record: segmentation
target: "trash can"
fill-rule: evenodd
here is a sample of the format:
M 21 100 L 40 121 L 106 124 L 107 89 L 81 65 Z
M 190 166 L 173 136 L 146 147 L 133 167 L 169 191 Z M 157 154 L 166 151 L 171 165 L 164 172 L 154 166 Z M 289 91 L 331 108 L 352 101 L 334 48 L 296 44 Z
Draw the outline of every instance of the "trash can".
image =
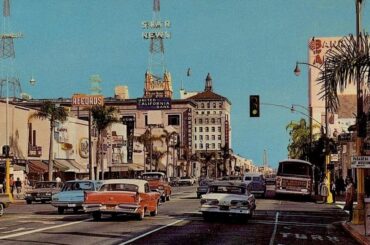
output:
M 365 223 L 364 221 L 365 227 L 365 236 L 370 236 L 370 198 L 366 198 L 364 199 L 365 207 Z

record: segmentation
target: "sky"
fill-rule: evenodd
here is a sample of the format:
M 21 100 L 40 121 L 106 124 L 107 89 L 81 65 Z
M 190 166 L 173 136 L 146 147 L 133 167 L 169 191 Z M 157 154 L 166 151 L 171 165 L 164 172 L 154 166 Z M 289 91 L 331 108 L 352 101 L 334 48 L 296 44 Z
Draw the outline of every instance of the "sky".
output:
M 355 0 L 171 0 L 161 0 L 160 15 L 162 19 L 171 21 L 171 39 L 164 42 L 166 67 L 172 76 L 175 99 L 179 99 L 179 91 L 182 83 L 186 90 L 195 91 L 203 91 L 207 72 L 212 75 L 214 92 L 228 98 L 231 102 L 232 148 L 235 153 L 252 160 L 256 165 L 262 166 L 264 150 L 266 151 L 268 164 L 275 168 L 280 160 L 287 158 L 289 138 L 286 126 L 290 121 L 297 121 L 303 116 L 282 107 L 261 105 L 261 116 L 257 118 L 249 118 L 249 95 L 255 94 L 260 95 L 260 102 L 282 105 L 289 107 L 293 104 L 308 106 L 308 86 L 307 67 L 301 67 L 302 73 L 298 78 L 293 72 L 296 61 L 307 62 L 308 56 L 307 41 L 313 37 L 325 37 L 344 36 L 355 32 Z M 75 93 L 90 93 L 90 75 L 99 74 L 102 79 L 103 94 L 107 97 L 113 96 L 115 85 L 125 85 L 129 87 L 130 98 L 143 97 L 144 75 L 148 67 L 149 53 L 149 42 L 143 39 L 141 22 L 153 18 L 152 0 L 11 0 L 11 13 L 8 31 L 16 33 L 21 32 L 24 37 L 15 41 L 16 58 L 13 66 L 21 82 L 22 90 L 36 98 L 69 98 Z M 368 31 L 370 27 L 369 1 L 365 1 L 363 12 L 363 30 Z M 33 87 L 28 83 L 32 76 L 37 82 Z M 192 70 L 191 77 L 186 76 L 188 67 Z

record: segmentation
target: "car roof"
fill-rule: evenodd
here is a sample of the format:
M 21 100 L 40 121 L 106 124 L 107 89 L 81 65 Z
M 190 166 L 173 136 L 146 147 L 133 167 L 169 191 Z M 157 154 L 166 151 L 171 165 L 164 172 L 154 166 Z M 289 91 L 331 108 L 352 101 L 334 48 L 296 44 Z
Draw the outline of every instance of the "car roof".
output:
M 311 165 L 313 164 L 311 163 L 310 162 L 298 159 L 286 159 L 281 161 L 278 163 L 285 162 L 299 162 Z
M 146 173 L 141 174 L 143 175 L 166 175 L 164 173 L 160 172 L 148 172 Z
M 257 176 L 264 175 L 262 173 L 254 172 L 248 172 L 250 173 L 245 173 L 244 176 Z
M 103 183 L 103 180 L 71 180 L 64 182 L 67 183 L 74 183 L 79 182 L 77 183 L 86 182 L 99 183 Z
M 210 182 L 209 186 L 232 186 L 246 188 L 247 186 L 244 182 L 236 181 L 213 181 L 215 182 Z
M 110 180 L 105 180 L 103 181 L 103 185 L 108 184 L 128 184 L 137 185 L 139 188 L 139 192 L 144 192 L 144 185 L 149 182 L 145 181 L 147 180 L 135 179 L 108 179 Z

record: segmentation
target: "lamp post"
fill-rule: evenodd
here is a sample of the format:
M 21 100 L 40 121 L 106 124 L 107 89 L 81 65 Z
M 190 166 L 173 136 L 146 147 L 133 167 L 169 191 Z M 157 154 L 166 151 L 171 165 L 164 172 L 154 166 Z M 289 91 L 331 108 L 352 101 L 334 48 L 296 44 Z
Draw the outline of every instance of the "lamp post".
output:
M 325 146 L 324 150 L 325 152 L 325 168 L 324 166 L 325 172 L 326 180 L 327 182 L 326 184 L 329 188 L 331 181 L 331 176 L 330 172 L 327 167 L 330 162 L 329 145 L 328 138 L 329 140 L 328 125 L 328 99 L 326 91 L 325 92 L 325 142 L 324 140 Z M 313 68 L 318 69 L 321 73 L 325 73 L 325 69 L 324 69 L 320 67 L 309 63 L 304 62 L 300 62 L 296 61 L 296 66 L 294 70 L 294 75 L 299 76 L 301 72 L 300 67 L 299 69 L 299 64 L 306 65 Z M 332 203 L 333 201 L 332 195 L 330 191 L 328 193 L 327 203 Z M 311 136 L 309 137 L 312 137 L 312 121 L 313 117 L 311 117 L 310 126 Z M 312 116 L 312 106 L 308 107 L 311 109 L 310 113 Z M 325 83 L 325 88 L 327 87 Z

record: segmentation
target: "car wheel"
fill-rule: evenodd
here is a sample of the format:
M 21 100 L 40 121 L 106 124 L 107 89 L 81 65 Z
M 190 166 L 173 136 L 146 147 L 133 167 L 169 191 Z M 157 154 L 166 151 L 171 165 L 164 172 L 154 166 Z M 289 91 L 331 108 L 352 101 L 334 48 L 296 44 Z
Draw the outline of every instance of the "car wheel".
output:
M 44 204 L 47 202 L 44 200 L 42 200 L 41 203 Z
M 145 216 L 145 209 L 144 209 L 138 214 L 137 219 L 139 220 L 143 220 Z
M 156 216 L 158 213 L 158 205 L 160 204 L 157 204 L 154 211 L 150 212 L 150 216 Z
M 27 199 L 26 202 L 28 204 L 32 204 L 32 201 Z
M 0 215 L 1 217 L 4 213 L 4 206 L 1 202 L 0 204 Z
M 75 207 L 74 209 L 73 207 L 73 213 L 76 213 L 74 214 L 78 213 L 79 208 Z
M 64 208 L 60 207 L 58 207 L 58 214 L 63 214 L 64 212 Z
M 99 212 L 94 212 L 93 211 L 92 216 L 95 221 L 97 221 L 101 219 L 101 213 Z
M 170 194 L 166 196 L 166 201 L 170 201 Z
M 166 196 L 161 196 L 161 202 L 165 202 L 166 200 Z

